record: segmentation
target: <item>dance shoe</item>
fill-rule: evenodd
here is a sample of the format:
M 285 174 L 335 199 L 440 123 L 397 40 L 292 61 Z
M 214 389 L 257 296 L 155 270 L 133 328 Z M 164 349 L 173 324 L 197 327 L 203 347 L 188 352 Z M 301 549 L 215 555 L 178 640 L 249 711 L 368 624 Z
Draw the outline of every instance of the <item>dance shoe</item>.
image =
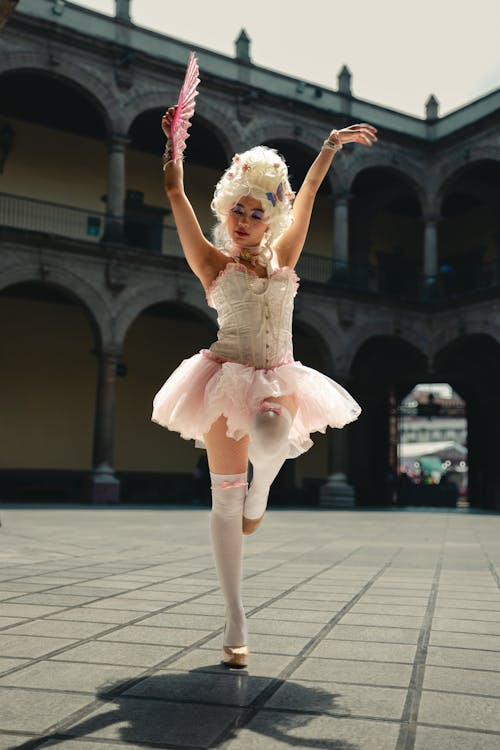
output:
M 222 663 L 228 667 L 237 668 L 244 668 L 248 666 L 249 653 L 248 646 L 233 647 L 223 646 L 222 659 Z
M 242 519 L 242 531 L 244 535 L 250 535 L 254 533 L 258 528 L 261 524 L 264 518 L 265 512 L 261 517 L 254 519 L 250 519 L 243 516 Z

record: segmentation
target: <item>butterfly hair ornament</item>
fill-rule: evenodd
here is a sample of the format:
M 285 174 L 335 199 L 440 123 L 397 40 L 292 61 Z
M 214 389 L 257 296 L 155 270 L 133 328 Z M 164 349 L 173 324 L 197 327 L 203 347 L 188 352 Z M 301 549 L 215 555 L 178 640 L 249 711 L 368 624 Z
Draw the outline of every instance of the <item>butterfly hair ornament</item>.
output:
M 186 145 L 186 141 L 189 136 L 188 130 L 191 124 L 191 120 L 195 111 L 195 101 L 198 94 L 197 86 L 200 82 L 199 75 L 199 69 L 195 53 L 191 52 L 189 58 L 183 83 L 179 95 L 174 116 L 171 123 L 171 137 L 167 141 L 163 158 L 163 171 L 170 161 L 175 161 L 183 156 Z

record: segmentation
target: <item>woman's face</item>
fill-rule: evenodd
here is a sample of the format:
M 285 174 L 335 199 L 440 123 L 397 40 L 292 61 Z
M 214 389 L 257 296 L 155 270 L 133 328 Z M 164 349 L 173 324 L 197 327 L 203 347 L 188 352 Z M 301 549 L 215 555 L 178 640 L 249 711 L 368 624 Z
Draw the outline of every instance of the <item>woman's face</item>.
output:
M 246 247 L 259 246 L 269 225 L 264 220 L 264 214 L 262 203 L 258 200 L 249 196 L 242 196 L 232 208 L 228 215 L 226 224 L 229 235 L 234 244 L 241 247 Z

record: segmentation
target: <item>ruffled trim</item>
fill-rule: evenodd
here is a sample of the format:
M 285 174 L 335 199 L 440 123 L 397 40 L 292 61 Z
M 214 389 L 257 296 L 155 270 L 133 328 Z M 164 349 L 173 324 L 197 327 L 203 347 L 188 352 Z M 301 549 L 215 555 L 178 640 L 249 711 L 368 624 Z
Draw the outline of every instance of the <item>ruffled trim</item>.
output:
M 250 269 L 240 263 L 234 262 L 228 262 L 211 283 L 206 291 L 206 299 L 207 303 L 210 307 L 214 307 L 212 296 L 215 289 L 223 276 L 224 276 L 232 269 L 263 280 L 270 280 L 276 276 L 284 273 L 292 278 L 294 286 L 294 296 L 295 296 L 299 287 L 300 280 L 294 269 L 288 266 L 281 267 L 274 270 L 266 277 L 259 276 L 253 269 Z

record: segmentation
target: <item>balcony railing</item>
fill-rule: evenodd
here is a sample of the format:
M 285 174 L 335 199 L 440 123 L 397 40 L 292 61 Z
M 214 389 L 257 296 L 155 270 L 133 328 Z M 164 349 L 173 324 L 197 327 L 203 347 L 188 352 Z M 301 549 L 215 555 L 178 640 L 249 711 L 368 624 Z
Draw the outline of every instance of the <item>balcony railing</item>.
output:
M 341 263 L 331 257 L 302 253 L 296 270 L 302 280 L 322 285 L 325 290 L 357 292 L 411 303 L 434 304 L 442 300 L 463 299 L 488 290 L 489 294 L 500 287 L 500 260 L 486 264 L 456 261 L 455 265 L 446 264 L 437 276 L 423 276 L 416 263 L 388 255 L 382 257 L 383 262 L 376 264 Z M 98 244 L 104 238 L 106 227 L 106 213 L 15 195 L 0 193 L 0 226 L 41 233 Z M 183 253 L 175 228 L 164 223 L 163 216 L 154 217 L 141 211 L 138 205 L 133 211 L 127 210 L 123 226 L 123 236 L 119 243 L 143 253 L 182 258 Z

